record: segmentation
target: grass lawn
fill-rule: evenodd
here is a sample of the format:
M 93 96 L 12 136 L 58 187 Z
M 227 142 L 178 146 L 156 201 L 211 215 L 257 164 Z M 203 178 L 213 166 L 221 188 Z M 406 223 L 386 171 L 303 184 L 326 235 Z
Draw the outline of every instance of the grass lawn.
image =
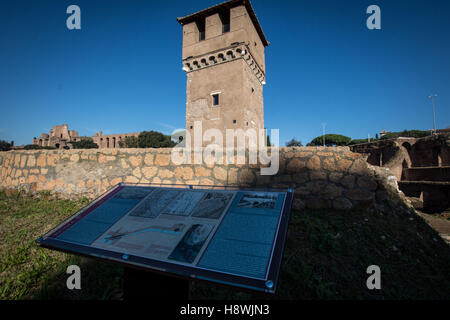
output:
M 450 247 L 416 214 L 393 209 L 383 213 L 367 210 L 316 210 L 292 211 L 278 291 L 274 299 L 450 299 Z M 41 248 L 33 241 L 89 202 L 86 198 L 72 201 L 55 199 L 46 194 L 35 197 L 20 194 L 12 196 L 0 191 L 0 299 L 116 299 L 121 297 L 123 269 L 119 266 Z M 191 282 L 190 298 L 195 299 L 237 299 L 262 298 L 258 295 L 199 282 Z M 78 264 L 82 271 L 82 290 L 68 290 L 66 286 L 66 267 L 72 264 Z M 378 265 L 381 270 L 381 290 L 368 290 L 366 286 L 366 268 L 371 265 Z

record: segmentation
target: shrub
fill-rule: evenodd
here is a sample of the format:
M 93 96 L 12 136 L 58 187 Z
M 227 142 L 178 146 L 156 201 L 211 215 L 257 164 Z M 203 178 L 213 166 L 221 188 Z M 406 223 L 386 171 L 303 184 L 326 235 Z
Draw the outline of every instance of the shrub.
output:
M 286 142 L 286 146 L 289 147 L 299 147 L 303 146 L 301 141 L 295 139 L 295 137 L 290 140 L 291 141 Z
M 6 141 L 2 140 L 0 140 L 0 151 L 7 151 L 11 150 L 12 146 L 11 144 Z
M 119 147 L 124 148 L 138 148 L 138 141 L 137 137 L 133 136 L 129 136 L 123 139 L 124 140 L 119 141 Z
M 349 137 L 337 134 L 326 134 L 325 137 L 325 145 L 328 146 L 343 146 L 348 145 L 348 144 L 351 140 L 351 138 Z M 323 135 L 315 138 L 307 145 L 314 146 L 319 146 L 323 145 Z
M 98 146 L 97 144 L 93 142 L 92 138 L 84 137 L 79 141 L 73 142 L 72 143 L 72 147 L 75 149 L 87 149 L 98 148 Z
M 381 139 L 392 139 L 400 137 L 410 137 L 419 138 L 431 135 L 429 131 L 415 130 L 405 130 L 401 132 L 391 132 L 386 134 L 381 137 Z
M 162 134 L 162 133 L 154 131 L 144 131 L 139 134 L 137 141 L 138 139 L 138 147 L 141 148 L 167 148 L 174 147 L 176 144 L 172 141 L 170 136 Z
M 30 144 L 28 145 L 26 145 L 22 148 L 25 150 L 35 150 L 42 149 L 44 148 L 38 145 Z

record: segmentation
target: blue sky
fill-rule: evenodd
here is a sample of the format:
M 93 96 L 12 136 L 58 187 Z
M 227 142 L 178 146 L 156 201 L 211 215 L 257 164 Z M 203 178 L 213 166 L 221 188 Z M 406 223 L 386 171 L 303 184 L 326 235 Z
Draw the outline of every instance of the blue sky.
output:
M 186 77 L 181 68 L 181 47 L 182 29 L 175 19 L 221 2 L 221 0 L 166 1 L 142 0 L 100 0 L 78 1 L 49 0 L 29 1 L 2 1 L 0 13 L 0 139 L 14 140 L 16 145 L 31 143 L 32 138 L 48 131 L 53 125 L 65 123 L 82 135 L 90 136 L 102 129 L 105 134 L 156 130 L 168 133 L 185 126 Z M 322 123 L 326 123 L 326 132 L 343 134 L 355 138 L 373 137 L 379 130 L 400 131 L 407 129 L 432 129 L 433 121 L 430 94 L 437 93 L 436 104 L 437 128 L 450 126 L 450 1 L 381 1 L 253 0 L 252 4 L 270 44 L 266 49 L 266 72 L 267 84 L 264 88 L 265 127 L 280 129 L 280 145 L 294 136 L 305 144 L 322 134 Z M 66 28 L 66 9 L 71 3 L 81 7 L 81 30 L 71 31 Z M 381 9 L 381 30 L 367 30 L 366 25 L 366 7 L 376 3 Z

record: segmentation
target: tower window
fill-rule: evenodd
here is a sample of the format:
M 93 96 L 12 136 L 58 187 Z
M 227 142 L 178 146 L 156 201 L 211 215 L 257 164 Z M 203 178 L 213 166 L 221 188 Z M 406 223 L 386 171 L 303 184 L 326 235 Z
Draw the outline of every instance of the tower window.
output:
M 193 129 L 193 126 L 190 126 L 190 129 Z
M 218 106 L 219 104 L 219 94 L 214 94 L 212 95 L 213 99 L 213 106 Z
M 199 33 L 199 41 L 205 40 L 205 18 L 201 19 L 196 22 Z
M 236 120 L 233 120 L 233 124 L 236 124 Z
M 220 13 L 220 17 L 222 24 L 222 34 L 230 31 L 230 14 L 229 10 Z

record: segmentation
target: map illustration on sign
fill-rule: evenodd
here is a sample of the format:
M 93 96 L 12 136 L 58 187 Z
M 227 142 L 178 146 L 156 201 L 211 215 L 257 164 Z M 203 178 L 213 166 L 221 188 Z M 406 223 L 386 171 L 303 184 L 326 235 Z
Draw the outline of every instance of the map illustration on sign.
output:
M 186 216 L 190 215 L 193 209 L 198 202 L 203 196 L 204 192 L 193 191 L 191 192 L 180 192 L 169 204 L 163 211 L 162 213 L 165 214 L 173 215 Z
M 156 218 L 168 204 L 180 194 L 181 190 L 172 190 L 156 189 L 143 200 L 139 204 L 133 211 L 130 215 L 135 216 L 149 218 Z
M 212 229 L 212 225 L 200 224 L 194 224 L 186 233 L 182 239 L 178 244 L 172 253 L 170 254 L 169 259 L 185 262 L 191 263 L 194 261 L 206 240 L 210 233 Z
M 238 202 L 238 207 L 249 208 L 254 208 L 273 209 L 275 206 L 277 199 L 277 194 L 271 193 L 258 193 L 252 192 L 254 193 L 244 193 L 239 203 Z
M 202 199 L 194 209 L 192 216 L 195 217 L 199 217 L 213 219 L 217 219 L 220 217 L 224 210 L 228 205 L 234 194 L 227 192 L 211 191 L 213 192 L 207 192 L 203 199 Z

